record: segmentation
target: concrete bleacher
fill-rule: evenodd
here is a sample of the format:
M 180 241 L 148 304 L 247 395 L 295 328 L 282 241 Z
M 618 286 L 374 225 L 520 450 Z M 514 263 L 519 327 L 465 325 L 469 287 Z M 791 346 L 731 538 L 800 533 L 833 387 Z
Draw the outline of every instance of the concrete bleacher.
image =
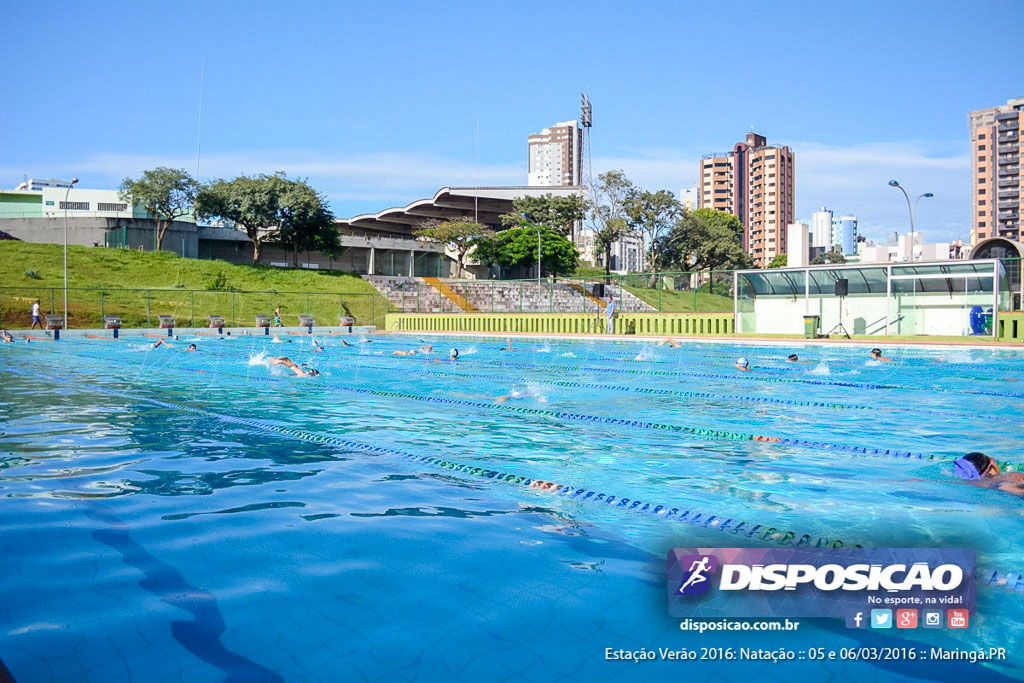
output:
M 542 280 L 538 283 L 530 280 L 505 281 L 493 280 L 445 280 L 439 288 L 437 281 L 427 281 L 422 278 L 382 276 L 363 276 L 402 312 L 452 313 L 477 311 L 484 312 L 557 312 L 571 313 L 603 311 L 604 301 L 592 295 L 592 282 L 584 288 L 583 283 Z M 618 285 L 611 285 L 605 290 L 614 296 L 621 312 L 645 312 L 656 310 L 623 288 L 620 293 Z

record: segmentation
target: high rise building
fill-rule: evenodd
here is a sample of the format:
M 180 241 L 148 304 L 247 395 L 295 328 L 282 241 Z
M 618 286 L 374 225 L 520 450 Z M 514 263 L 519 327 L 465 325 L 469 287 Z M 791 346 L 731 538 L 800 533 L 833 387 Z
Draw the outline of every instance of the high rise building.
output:
M 737 216 L 744 225 L 743 246 L 758 267 L 765 267 L 778 253 L 786 253 L 786 228 L 794 219 L 794 154 L 788 147 L 768 146 L 765 136 L 750 132 L 744 142 L 737 143 L 729 154 L 705 155 L 700 162 L 700 190 L 698 197 L 700 207 L 726 211 Z
M 558 122 L 553 126 L 544 129 L 538 134 L 530 135 L 528 139 L 528 186 L 582 186 L 582 138 L 583 132 L 576 121 Z
M 1016 241 L 1024 238 L 1021 219 L 1024 208 L 1021 192 L 1020 161 L 1024 147 L 1020 131 L 1024 124 L 1024 97 L 1009 100 L 1005 105 L 970 112 L 968 117 L 972 155 L 973 221 L 971 238 L 973 244 L 990 237 L 1003 237 Z
M 812 227 L 811 246 L 816 247 L 824 247 L 826 251 L 830 251 L 833 244 L 832 237 L 833 212 L 825 207 L 821 207 L 819 211 L 812 213 Z
M 857 217 L 853 216 L 843 216 L 840 218 L 834 218 L 832 222 L 831 239 L 832 244 L 835 250 L 845 255 L 857 254 L 858 234 Z

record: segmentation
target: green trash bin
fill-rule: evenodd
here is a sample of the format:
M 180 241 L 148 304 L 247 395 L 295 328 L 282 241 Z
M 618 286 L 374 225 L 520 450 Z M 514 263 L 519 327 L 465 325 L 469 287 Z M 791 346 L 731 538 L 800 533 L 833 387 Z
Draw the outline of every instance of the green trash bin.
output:
M 820 326 L 820 316 L 816 315 L 807 315 L 803 317 L 805 329 L 805 338 L 812 339 L 818 338 Z

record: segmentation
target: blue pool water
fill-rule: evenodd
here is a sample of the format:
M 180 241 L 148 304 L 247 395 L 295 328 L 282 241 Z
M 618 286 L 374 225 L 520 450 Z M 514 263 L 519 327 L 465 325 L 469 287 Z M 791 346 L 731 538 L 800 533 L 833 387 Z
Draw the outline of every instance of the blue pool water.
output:
M 253 336 L 224 340 L 196 336 L 200 353 L 183 353 L 189 338 L 153 351 L 142 338 L 0 345 L 0 659 L 16 680 L 513 680 L 686 678 L 928 680 L 1021 678 L 1024 593 L 983 585 L 970 630 L 883 634 L 848 631 L 839 621 L 809 620 L 794 633 L 687 634 L 665 613 L 665 551 L 678 546 L 762 546 L 780 538 L 873 546 L 959 546 L 977 549 L 979 566 L 1010 573 L 1024 571 L 1021 498 L 955 482 L 947 459 L 974 449 L 1021 464 L 1024 356 L 1015 350 L 887 349 L 895 364 L 871 363 L 864 347 L 687 344 L 678 350 L 636 342 L 513 340 L 513 352 L 500 351 L 504 340 L 378 335 L 345 348 L 336 337 L 324 337 L 325 352 L 314 353 L 303 335 L 284 345 Z M 640 664 L 604 661 L 605 648 L 848 646 L 1010 647 L 1008 662 L 983 665 L 892 662 L 660 662 Z M 658 506 L 762 526 L 753 537 L 649 512 Z M 626 507 L 540 490 L 495 472 L 631 499 Z M 321 377 L 301 380 L 265 363 L 266 353 L 314 364 Z M 756 372 L 740 373 L 732 367 L 737 356 L 749 357 Z M 390 355 L 433 343 L 434 355 Z M 458 363 L 437 362 L 453 345 L 461 351 Z M 735 438 L 736 434 L 775 437 L 779 443 Z M 793 349 L 808 363 L 783 362 Z

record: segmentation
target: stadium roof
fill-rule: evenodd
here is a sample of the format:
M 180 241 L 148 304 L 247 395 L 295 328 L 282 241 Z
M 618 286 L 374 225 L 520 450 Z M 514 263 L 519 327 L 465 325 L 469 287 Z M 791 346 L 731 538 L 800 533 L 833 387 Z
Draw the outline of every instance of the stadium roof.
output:
M 338 228 L 350 228 L 410 235 L 427 219 L 476 221 L 488 225 L 500 225 L 500 215 L 512 212 L 514 199 L 526 196 L 542 196 L 548 194 L 563 196 L 582 193 L 582 188 L 578 186 L 498 186 L 494 187 L 446 187 L 439 190 L 432 198 L 417 200 L 403 207 L 389 208 L 375 214 L 364 214 L 349 218 L 337 219 Z

